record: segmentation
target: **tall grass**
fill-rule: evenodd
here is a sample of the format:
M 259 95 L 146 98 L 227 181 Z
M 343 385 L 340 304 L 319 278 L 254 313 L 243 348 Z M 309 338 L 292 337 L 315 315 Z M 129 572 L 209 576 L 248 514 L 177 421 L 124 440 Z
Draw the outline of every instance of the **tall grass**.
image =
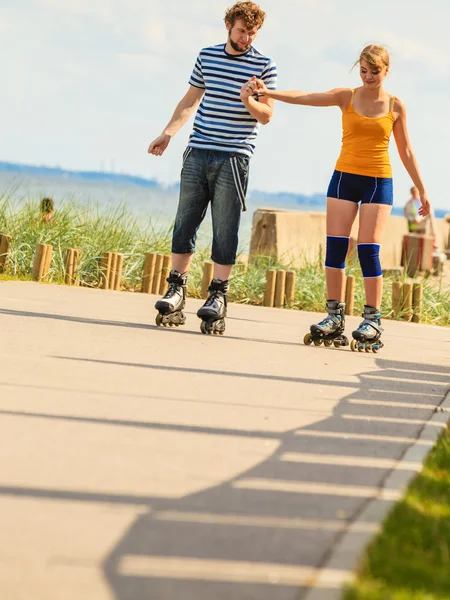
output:
M 100 258 L 103 252 L 112 251 L 124 254 L 124 267 L 122 281 L 122 289 L 133 291 L 140 290 L 142 280 L 144 257 L 147 252 L 170 254 L 172 228 L 158 226 L 150 219 L 146 222 L 135 218 L 125 206 L 101 211 L 95 206 L 80 206 L 73 202 L 64 202 L 56 211 L 52 222 L 45 224 L 40 220 L 38 203 L 31 201 L 13 204 L 6 198 L 0 198 L 0 232 L 12 236 L 12 252 L 5 276 L 29 279 L 37 243 L 53 244 L 53 257 L 49 280 L 61 283 L 64 279 L 64 268 L 63 257 L 65 248 L 79 248 L 82 252 L 78 274 L 81 285 L 97 288 L 100 282 Z M 286 268 L 279 261 L 268 257 L 259 257 L 249 265 L 247 274 L 238 266 L 234 269 L 230 284 L 230 300 L 237 303 L 263 305 L 266 270 Z M 303 268 L 296 269 L 296 287 L 292 309 L 323 312 L 326 297 L 325 278 L 323 259 L 320 255 L 316 262 L 305 261 Z M 441 279 L 429 277 L 424 279 L 422 321 L 438 325 L 450 325 L 450 289 L 443 286 Z M 200 248 L 194 256 L 187 293 L 192 297 L 199 297 L 203 263 L 210 258 L 210 248 Z M 355 303 L 355 314 L 361 313 L 364 305 L 364 287 L 358 262 L 354 258 L 348 263 L 347 272 L 356 276 Z M 386 276 L 383 297 L 383 314 L 385 318 L 393 318 L 391 293 L 394 276 Z

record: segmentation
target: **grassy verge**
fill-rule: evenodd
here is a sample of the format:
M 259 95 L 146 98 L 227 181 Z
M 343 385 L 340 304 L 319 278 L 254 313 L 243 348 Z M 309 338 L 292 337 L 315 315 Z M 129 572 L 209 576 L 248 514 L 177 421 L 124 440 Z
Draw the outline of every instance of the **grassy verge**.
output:
M 450 427 L 441 436 L 429 456 L 422 471 L 411 484 L 404 499 L 395 507 L 386 520 L 380 533 L 370 546 L 362 561 L 357 580 L 344 594 L 343 600 L 448 600 L 450 596 Z
M 149 220 L 146 224 L 139 221 L 124 207 L 103 211 L 92 206 L 84 207 L 68 202 L 60 206 L 51 223 L 45 224 L 38 218 L 38 202 L 28 202 L 17 205 L 11 203 L 6 199 L 0 199 L 0 232 L 12 236 L 11 256 L 7 270 L 1 278 L 29 279 L 37 242 L 53 244 L 53 256 L 49 282 L 62 283 L 64 279 L 63 253 L 65 248 L 80 248 L 82 253 L 78 276 L 82 286 L 97 287 L 100 281 L 100 256 L 107 251 L 124 253 L 124 266 L 121 289 L 139 292 L 141 285 L 145 252 L 170 253 L 171 229 L 163 228 Z M 272 268 L 285 268 L 278 261 L 265 257 L 260 257 L 249 266 L 247 273 L 238 268 L 234 270 L 230 287 L 230 300 L 239 303 L 263 305 L 266 270 Z M 323 312 L 325 296 L 325 278 L 323 259 L 319 258 L 315 263 L 307 263 L 296 271 L 296 288 L 293 309 Z M 450 289 L 442 289 L 439 279 L 432 278 L 425 280 L 422 318 L 423 322 L 439 325 L 450 325 Z M 202 248 L 195 255 L 190 275 L 188 294 L 198 298 L 204 260 L 210 260 L 210 249 Z M 354 259 L 348 266 L 347 273 L 356 275 L 355 313 L 360 315 L 364 302 L 364 290 L 359 266 Z M 388 318 L 392 317 L 391 287 L 394 277 L 385 277 L 383 304 L 383 316 Z

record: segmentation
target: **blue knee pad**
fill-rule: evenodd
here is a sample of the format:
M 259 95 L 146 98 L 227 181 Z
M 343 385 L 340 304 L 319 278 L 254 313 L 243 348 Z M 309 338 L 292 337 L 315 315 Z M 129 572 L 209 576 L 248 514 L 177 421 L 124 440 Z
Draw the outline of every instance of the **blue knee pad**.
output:
M 382 273 L 381 265 L 379 256 L 380 248 L 380 244 L 370 243 L 358 244 L 358 256 L 364 278 L 373 278 L 380 277 Z
M 345 269 L 345 263 L 349 245 L 350 238 L 342 236 L 327 236 L 325 266 L 329 268 L 339 269 L 341 270 Z

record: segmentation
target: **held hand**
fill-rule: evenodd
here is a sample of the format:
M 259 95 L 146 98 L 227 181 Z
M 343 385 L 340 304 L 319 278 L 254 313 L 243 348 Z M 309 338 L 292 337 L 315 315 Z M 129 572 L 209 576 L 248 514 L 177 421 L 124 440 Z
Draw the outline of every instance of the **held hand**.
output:
M 257 79 L 256 82 L 256 93 L 257 93 L 261 95 L 265 95 L 268 90 L 264 82 L 264 81 Z
M 166 149 L 171 139 L 171 136 L 167 134 L 162 134 L 156 138 L 150 145 L 148 149 L 148 153 L 157 156 L 161 156 Z
M 431 209 L 431 207 L 427 194 L 424 194 L 420 196 L 421 206 L 418 211 L 419 215 L 423 217 L 429 214 Z
M 240 91 L 240 98 L 243 99 L 247 99 L 255 93 L 257 85 L 257 80 L 255 76 L 253 76 L 250 80 L 243 85 Z

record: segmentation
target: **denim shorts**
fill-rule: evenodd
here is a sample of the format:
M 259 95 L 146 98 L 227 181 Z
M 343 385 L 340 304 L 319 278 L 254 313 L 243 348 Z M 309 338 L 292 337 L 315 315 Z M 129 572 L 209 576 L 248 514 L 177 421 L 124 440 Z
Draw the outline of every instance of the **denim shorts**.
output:
M 235 263 L 238 245 L 238 235 L 241 213 L 245 208 L 245 198 L 248 184 L 249 158 L 243 154 L 187 147 L 183 157 L 183 165 L 181 174 L 179 202 L 173 231 L 172 252 L 178 254 L 194 253 L 198 229 L 204 218 L 210 202 L 213 232 L 212 253 L 211 258 L 216 264 L 231 265 Z
M 382 178 L 359 175 L 334 170 L 327 192 L 327 197 L 341 199 L 363 204 L 380 204 L 393 205 L 393 182 L 392 178 Z

